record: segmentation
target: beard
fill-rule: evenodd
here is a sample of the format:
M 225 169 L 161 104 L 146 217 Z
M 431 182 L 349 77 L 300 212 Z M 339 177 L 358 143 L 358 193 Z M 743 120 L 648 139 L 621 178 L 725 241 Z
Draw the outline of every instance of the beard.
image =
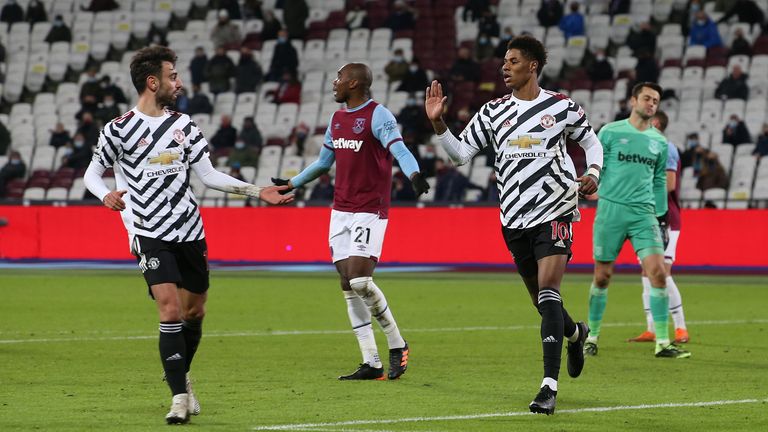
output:
M 175 101 L 176 101 L 177 97 L 173 89 L 165 86 L 161 85 L 159 90 L 156 95 L 156 103 L 161 106 L 166 107 L 174 105 Z

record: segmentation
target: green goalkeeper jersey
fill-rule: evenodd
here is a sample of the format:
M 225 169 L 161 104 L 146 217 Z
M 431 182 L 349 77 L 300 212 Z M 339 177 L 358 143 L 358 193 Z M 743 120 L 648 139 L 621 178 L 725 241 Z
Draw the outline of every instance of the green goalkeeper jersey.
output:
M 599 191 L 599 198 L 623 204 L 637 206 L 653 206 L 656 215 L 661 216 L 667 212 L 666 163 L 668 154 L 666 138 L 654 127 L 641 131 L 635 128 L 627 119 L 605 124 L 598 133 L 598 137 L 603 146 L 604 156 Z

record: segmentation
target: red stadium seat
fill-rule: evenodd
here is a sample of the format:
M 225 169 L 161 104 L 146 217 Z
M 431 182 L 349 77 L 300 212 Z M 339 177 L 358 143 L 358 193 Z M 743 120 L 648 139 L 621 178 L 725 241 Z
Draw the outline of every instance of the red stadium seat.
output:
M 33 187 L 48 188 L 51 182 L 50 178 L 46 177 L 31 177 L 27 183 L 27 188 Z

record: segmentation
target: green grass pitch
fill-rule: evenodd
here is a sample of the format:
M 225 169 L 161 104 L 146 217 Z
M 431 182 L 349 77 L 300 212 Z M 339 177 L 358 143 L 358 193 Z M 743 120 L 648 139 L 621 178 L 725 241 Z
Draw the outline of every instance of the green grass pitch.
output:
M 203 412 L 185 427 L 201 431 L 297 430 L 308 431 L 697 431 L 768 431 L 768 292 L 764 278 L 747 276 L 678 276 L 691 338 L 692 359 L 654 359 L 651 345 L 624 342 L 644 329 L 639 276 L 618 275 L 611 287 L 598 358 L 588 358 L 582 377 L 569 379 L 563 362 L 556 415 L 547 417 L 526 413 L 542 379 L 539 319 L 516 273 L 380 273 L 375 279 L 387 296 L 395 316 L 412 349 L 409 371 L 399 381 L 339 382 L 335 378 L 354 369 L 361 360 L 356 341 L 350 330 L 344 300 L 334 273 L 213 272 L 203 340 L 193 365 L 193 376 Z M 1 271 L 0 282 L 0 431 L 165 430 L 164 420 L 170 401 L 157 350 L 157 315 L 138 271 Z M 589 275 L 567 274 L 562 288 L 565 304 L 575 319 L 586 320 Z M 386 359 L 386 340 L 377 328 L 380 354 Z

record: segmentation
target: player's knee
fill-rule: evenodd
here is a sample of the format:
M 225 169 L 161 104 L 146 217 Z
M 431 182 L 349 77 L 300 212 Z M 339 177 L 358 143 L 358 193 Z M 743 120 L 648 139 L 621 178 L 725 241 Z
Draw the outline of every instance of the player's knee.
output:
M 177 303 L 172 302 L 168 302 L 159 305 L 159 312 L 161 321 L 180 321 L 182 318 L 181 309 Z
M 600 272 L 596 274 L 595 273 L 594 281 L 594 285 L 598 287 L 599 288 L 607 288 L 609 285 L 612 275 L 611 273 L 605 272 Z
M 372 281 L 372 277 L 358 277 L 349 280 L 349 284 L 351 289 L 355 291 L 359 296 L 364 297 L 368 297 L 369 287 L 369 282 Z
M 206 311 L 204 305 L 195 305 L 185 310 L 183 315 L 183 319 L 187 321 L 193 320 L 194 321 L 202 321 L 205 316 Z
M 350 285 L 349 279 L 348 279 L 345 277 L 341 277 L 340 280 L 340 285 L 342 290 L 344 291 L 348 291 L 352 289 Z

